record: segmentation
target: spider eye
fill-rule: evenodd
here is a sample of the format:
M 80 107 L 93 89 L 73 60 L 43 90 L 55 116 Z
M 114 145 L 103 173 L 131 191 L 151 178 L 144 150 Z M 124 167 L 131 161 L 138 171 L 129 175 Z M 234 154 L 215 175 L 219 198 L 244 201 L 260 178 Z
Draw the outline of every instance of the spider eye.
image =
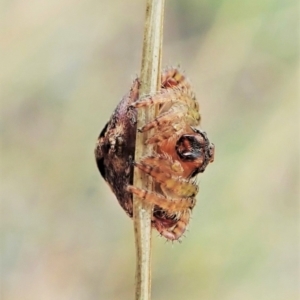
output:
M 208 164 L 214 160 L 214 148 L 215 150 L 214 144 L 210 143 L 205 132 L 195 128 L 191 128 L 194 132 L 193 134 L 189 134 L 183 135 L 179 138 L 176 144 L 176 152 L 180 159 L 184 162 L 189 162 L 192 164 L 189 164 L 191 173 L 189 177 L 193 177 L 200 173 L 204 172 Z
M 176 149 L 177 153 L 182 160 L 189 161 L 193 161 L 204 155 L 203 154 L 201 142 L 202 142 L 202 137 L 200 143 L 199 139 L 194 135 L 182 135 L 176 144 Z
M 181 154 L 182 158 L 185 158 L 187 160 L 191 160 L 195 158 L 195 154 L 191 152 L 187 152 L 189 151 L 185 152 L 182 152 Z

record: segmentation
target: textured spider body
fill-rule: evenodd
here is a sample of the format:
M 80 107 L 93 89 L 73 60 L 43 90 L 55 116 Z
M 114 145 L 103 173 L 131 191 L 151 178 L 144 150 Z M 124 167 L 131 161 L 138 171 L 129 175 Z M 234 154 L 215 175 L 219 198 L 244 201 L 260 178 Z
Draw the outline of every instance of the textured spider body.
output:
M 165 238 L 172 240 L 177 240 L 182 236 L 189 222 L 191 212 L 195 204 L 195 197 L 198 191 L 198 187 L 193 178 L 199 173 L 204 171 L 209 162 L 213 162 L 214 154 L 214 145 L 210 143 L 205 132 L 193 127 L 200 124 L 200 119 L 199 107 L 189 83 L 186 79 L 177 69 L 171 68 L 163 72 L 160 91 L 152 95 L 147 95 L 140 98 L 138 93 L 139 83 L 138 78 L 134 81 L 130 91 L 121 101 L 110 120 L 101 133 L 95 151 L 97 164 L 101 174 L 111 187 L 122 207 L 132 218 L 132 193 L 136 194 L 140 199 L 154 205 L 152 224 Z M 151 105 L 159 105 L 159 113 L 157 117 L 138 130 L 142 132 L 152 130 L 150 137 L 145 143 L 149 144 L 156 144 L 156 152 L 151 156 L 142 158 L 140 162 L 134 162 L 134 149 L 136 126 L 136 110 Z M 133 186 L 133 165 L 153 178 L 155 183 L 155 191 L 142 190 Z

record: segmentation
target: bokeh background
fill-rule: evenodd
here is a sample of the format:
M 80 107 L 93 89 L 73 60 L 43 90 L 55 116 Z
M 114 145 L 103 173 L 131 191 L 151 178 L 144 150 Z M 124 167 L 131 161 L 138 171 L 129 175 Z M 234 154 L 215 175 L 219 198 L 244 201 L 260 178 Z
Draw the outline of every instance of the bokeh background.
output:
M 132 222 L 120 208 L 114 196 L 97 171 L 93 151 L 96 139 L 120 99 L 126 92 L 140 68 L 145 1 L 135 0 L 96 1 L 92 0 L 16 0 L 1 2 L 0 28 L 1 32 L 1 218 L 1 300 L 100 299 L 134 299 L 135 253 Z M 297 1 L 251 0 L 171 0 L 166 5 L 163 65 L 181 65 L 193 83 L 200 104 L 203 117 L 202 126 L 216 146 L 216 159 L 199 178 L 200 190 L 190 229 L 182 243 L 167 243 L 153 231 L 153 299 L 260 300 L 299 300 L 299 122 L 298 87 L 299 17 Z

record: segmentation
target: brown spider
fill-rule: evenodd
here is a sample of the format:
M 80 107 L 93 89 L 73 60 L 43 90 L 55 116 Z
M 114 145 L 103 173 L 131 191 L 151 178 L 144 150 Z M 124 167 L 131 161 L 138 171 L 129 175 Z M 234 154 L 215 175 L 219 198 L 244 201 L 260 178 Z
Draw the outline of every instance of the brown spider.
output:
M 160 234 L 170 240 L 177 240 L 182 236 L 189 222 L 191 212 L 195 204 L 195 197 L 198 191 L 198 187 L 193 178 L 199 173 L 204 171 L 206 167 L 214 158 L 214 145 L 210 143 L 205 132 L 195 128 L 200 122 L 199 107 L 190 85 L 184 76 L 176 68 L 170 68 L 163 72 L 161 90 L 153 95 L 147 95 L 140 98 L 138 93 L 139 83 L 138 78 L 134 81 L 129 94 L 124 97 L 116 109 L 111 119 L 100 134 L 95 151 L 97 164 L 101 174 L 111 187 L 123 209 L 132 217 L 132 193 L 136 194 L 140 199 L 154 205 L 152 222 L 152 226 L 156 228 Z M 153 129 L 153 133 L 145 143 L 152 144 L 157 144 L 156 153 L 152 156 L 143 158 L 138 162 L 134 162 L 134 152 L 136 125 L 136 109 L 159 104 L 159 116 L 138 130 L 143 132 Z M 155 191 L 142 190 L 133 186 L 133 165 L 153 177 L 156 184 Z

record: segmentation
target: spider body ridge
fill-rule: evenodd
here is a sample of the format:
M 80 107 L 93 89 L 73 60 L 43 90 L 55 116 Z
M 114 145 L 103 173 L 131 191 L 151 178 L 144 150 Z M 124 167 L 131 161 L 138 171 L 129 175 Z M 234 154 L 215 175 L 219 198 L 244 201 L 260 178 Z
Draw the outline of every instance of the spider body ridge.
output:
M 143 201 L 153 204 L 152 226 L 163 236 L 169 240 L 179 240 L 188 226 L 192 210 L 196 203 L 196 196 L 198 192 L 198 186 L 195 182 L 195 176 L 203 172 L 208 164 L 214 160 L 214 146 L 209 140 L 205 132 L 196 128 L 200 123 L 201 119 L 198 102 L 187 78 L 176 68 L 167 68 L 161 75 L 161 88 L 157 93 L 139 96 L 139 79 L 134 81 L 129 93 L 125 95 L 117 107 L 110 120 L 101 132 L 96 145 L 95 153 L 98 169 L 115 194 L 120 204 L 130 217 L 132 217 L 132 194 L 136 195 Z M 134 161 L 136 122 L 136 110 L 149 107 L 147 106 L 158 105 L 159 109 L 158 117 L 138 129 L 142 132 L 150 131 L 150 136 L 145 144 L 157 144 L 155 153 L 151 156 L 144 157 L 139 161 Z M 144 190 L 133 186 L 133 166 L 152 177 L 155 183 L 155 191 Z

